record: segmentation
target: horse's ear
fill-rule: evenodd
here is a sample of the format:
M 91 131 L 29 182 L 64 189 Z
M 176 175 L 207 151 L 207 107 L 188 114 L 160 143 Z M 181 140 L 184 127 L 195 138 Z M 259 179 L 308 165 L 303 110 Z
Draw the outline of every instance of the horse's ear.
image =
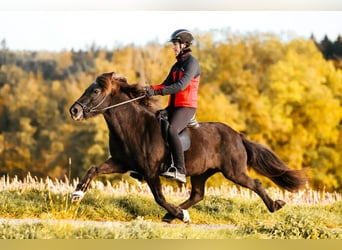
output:
M 113 72 L 111 74 L 111 78 L 112 92 L 115 93 L 119 91 L 121 86 L 127 84 L 127 79 L 123 75 Z
M 112 77 L 111 77 L 114 82 L 117 81 L 127 83 L 127 81 L 126 77 L 120 74 L 113 72 L 112 73 Z

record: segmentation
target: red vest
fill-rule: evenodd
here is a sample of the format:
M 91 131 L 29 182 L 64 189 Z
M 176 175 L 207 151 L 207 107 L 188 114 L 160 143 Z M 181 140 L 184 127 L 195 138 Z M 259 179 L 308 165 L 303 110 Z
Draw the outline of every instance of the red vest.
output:
M 199 76 L 192 79 L 187 87 L 183 90 L 174 94 L 173 94 L 175 99 L 174 102 L 175 107 L 187 107 L 196 108 L 198 107 L 197 103 L 198 97 L 198 89 L 200 80 L 200 76 Z M 161 85 L 155 85 L 151 87 L 154 89 L 161 89 L 165 87 L 164 83 Z M 173 73 L 172 71 L 174 83 L 175 81 L 176 83 L 176 71 L 175 71 Z M 171 105 L 171 101 L 172 95 L 170 95 L 168 104 L 169 106 Z M 183 77 L 183 73 L 181 70 L 179 73 L 179 78 Z

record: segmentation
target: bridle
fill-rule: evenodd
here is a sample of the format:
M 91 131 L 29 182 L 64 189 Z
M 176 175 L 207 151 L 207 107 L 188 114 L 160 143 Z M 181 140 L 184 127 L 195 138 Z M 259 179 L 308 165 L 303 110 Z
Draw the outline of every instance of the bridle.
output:
M 89 113 L 100 112 L 113 108 L 138 100 L 146 97 L 146 95 L 143 95 L 129 100 L 106 107 L 105 108 L 97 109 L 100 105 L 102 105 L 105 100 L 107 96 L 104 97 L 95 107 L 89 108 L 84 104 L 78 101 L 74 102 L 81 106 L 84 112 Z

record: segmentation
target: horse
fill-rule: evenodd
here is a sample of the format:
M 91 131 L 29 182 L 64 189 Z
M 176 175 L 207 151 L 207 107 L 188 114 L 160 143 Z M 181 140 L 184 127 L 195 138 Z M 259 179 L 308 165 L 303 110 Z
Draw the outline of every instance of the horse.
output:
M 200 126 L 196 129 L 186 128 L 192 142 L 190 147 L 185 153 L 186 174 L 191 184 L 191 191 L 188 199 L 179 205 L 172 204 L 167 202 L 162 192 L 162 183 L 160 179 L 161 167 L 168 151 L 161 130 L 160 125 L 156 117 L 157 106 L 155 97 L 147 97 L 142 85 L 128 83 L 126 77 L 113 71 L 97 76 L 94 82 L 85 90 L 83 94 L 69 109 L 71 118 L 77 121 L 85 120 L 102 114 L 109 129 L 109 140 L 110 158 L 98 165 L 90 168 L 84 177 L 77 185 L 75 190 L 71 195 L 72 202 L 77 202 L 82 199 L 92 180 L 101 174 L 124 173 L 131 171 L 140 173 L 148 185 L 157 203 L 167 211 L 161 221 L 170 222 L 176 218 L 186 222 L 190 222 L 190 217 L 187 209 L 204 199 L 206 180 L 214 174 L 220 172 L 229 180 L 236 184 L 249 189 L 258 194 L 270 212 L 274 212 L 282 208 L 286 203 L 282 200 L 272 200 L 258 179 L 252 179 L 247 173 L 247 168 L 252 168 L 258 173 L 267 177 L 282 189 L 294 192 L 301 188 L 306 181 L 301 170 L 290 169 L 270 148 L 256 142 L 249 140 L 242 134 L 234 130 L 226 124 L 218 122 L 199 122 Z

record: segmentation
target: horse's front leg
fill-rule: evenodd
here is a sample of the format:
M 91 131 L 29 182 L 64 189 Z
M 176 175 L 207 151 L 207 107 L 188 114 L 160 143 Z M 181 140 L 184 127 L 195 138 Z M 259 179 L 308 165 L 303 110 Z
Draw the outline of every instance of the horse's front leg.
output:
M 184 202 L 179 205 L 183 210 L 185 210 L 189 208 L 195 204 L 199 202 L 204 198 L 205 188 L 205 184 L 206 180 L 215 172 L 208 171 L 207 172 L 201 175 L 197 176 L 192 176 L 191 179 L 191 188 L 192 186 L 190 197 Z M 166 213 L 162 220 L 169 223 L 174 219 L 175 219 L 174 215 L 170 214 L 171 213 Z
M 177 206 L 167 202 L 162 192 L 162 187 L 160 181 L 159 176 L 158 176 L 151 179 L 146 180 L 151 190 L 155 200 L 158 204 L 164 208 L 171 214 L 176 218 L 177 218 L 187 223 L 191 221 L 190 220 L 188 212 Z
M 87 173 L 84 177 L 76 187 L 75 191 L 71 194 L 71 198 L 72 202 L 80 201 L 84 196 L 86 191 L 88 188 L 92 180 L 96 177 L 101 174 L 122 173 L 124 173 L 128 170 L 122 166 L 123 165 L 118 164 L 111 158 L 106 161 L 100 165 L 91 167 L 87 172 Z

